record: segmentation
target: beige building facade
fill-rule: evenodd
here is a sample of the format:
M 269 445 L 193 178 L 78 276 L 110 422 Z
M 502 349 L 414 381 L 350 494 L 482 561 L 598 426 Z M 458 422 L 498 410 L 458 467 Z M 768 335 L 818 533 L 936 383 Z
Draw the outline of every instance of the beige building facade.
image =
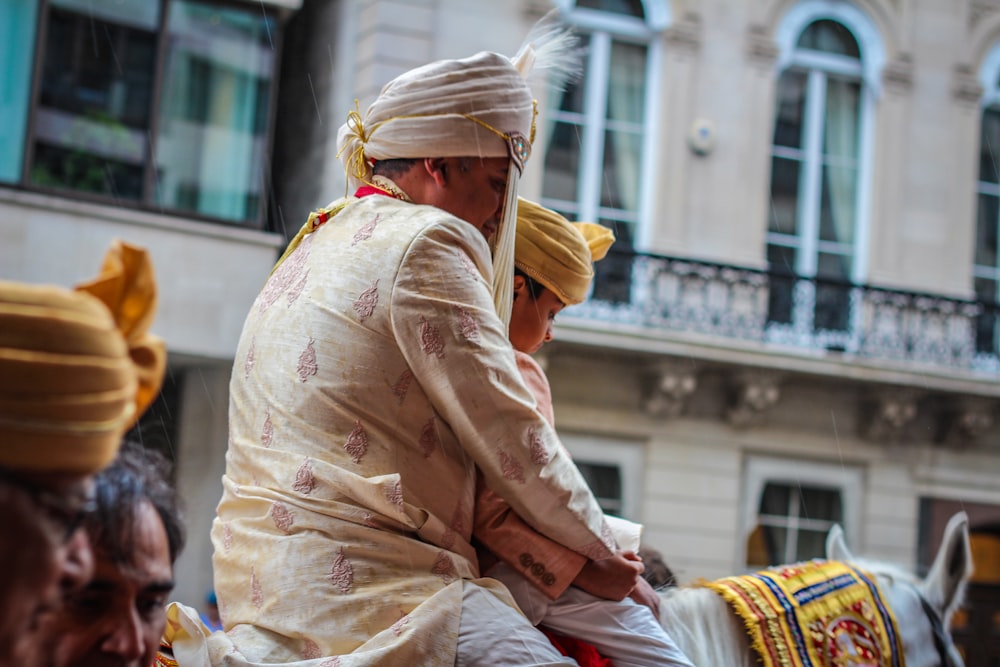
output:
M 1000 537 L 1000 330 L 997 325 L 1000 278 L 1000 120 L 1000 1 L 984 0 L 339 0 L 124 3 L 96 18 L 113 27 L 114 47 L 153 60 L 147 92 L 130 97 L 137 75 L 115 78 L 102 90 L 86 81 L 113 57 L 80 66 L 57 46 L 84 34 L 82 1 L 46 0 L 31 12 L 14 0 L 0 0 L 0 14 L 31 27 L 23 47 L 35 57 L 21 75 L 22 98 L 0 99 L 0 115 L 22 121 L 0 143 L 16 159 L 0 165 L 0 278 L 69 283 L 88 277 L 108 240 L 116 235 L 151 248 L 163 294 L 157 328 L 171 349 L 169 398 L 157 416 L 176 461 L 192 535 L 179 564 L 178 598 L 196 604 L 211 586 L 209 529 L 224 464 L 228 370 L 243 317 L 282 245 L 313 209 L 345 193 L 335 131 L 357 100 L 362 110 L 389 78 L 423 62 L 489 49 L 513 55 L 531 24 L 553 9 L 577 31 L 585 48 L 582 76 L 560 91 L 540 89 L 540 131 L 521 191 L 574 219 L 597 220 L 616 229 L 616 251 L 602 265 L 592 299 L 559 315 L 555 340 L 540 353 L 552 381 L 557 427 L 608 509 L 646 524 L 645 543 L 660 550 L 681 581 L 717 577 L 766 563 L 819 556 L 828 526 L 841 522 L 854 551 L 916 569 L 925 566 L 951 510 L 967 509 L 983 555 Z M 68 168 L 81 153 L 97 166 L 96 186 Z M 981 587 L 999 582 L 995 557 L 980 556 Z M 56 75 L 66 69 L 77 73 L 74 87 Z M 144 100 L 151 110 L 143 121 L 133 119 Z M 179 43 L 188 60 L 166 56 Z

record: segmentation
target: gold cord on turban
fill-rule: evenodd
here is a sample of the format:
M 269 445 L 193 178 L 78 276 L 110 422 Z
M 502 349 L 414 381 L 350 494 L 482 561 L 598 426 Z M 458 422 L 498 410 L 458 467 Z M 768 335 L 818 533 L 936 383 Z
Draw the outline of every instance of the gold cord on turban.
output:
M 162 341 L 147 333 L 156 308 L 156 286 L 148 256 L 143 250 L 116 240 L 108 251 L 99 277 L 73 290 L 52 286 L 0 281 L 0 466 L 21 471 L 95 473 L 113 460 L 123 436 L 158 393 L 165 368 L 166 353 Z
M 490 244 L 493 255 L 493 297 L 497 314 L 505 325 L 509 324 L 513 293 L 514 220 L 516 215 L 518 183 L 529 155 L 536 128 L 537 104 L 528 81 L 539 71 L 566 73 L 579 65 L 581 53 L 575 49 L 576 37 L 556 19 L 558 12 L 552 12 L 537 23 L 514 58 L 486 51 L 464 59 L 436 61 L 404 73 L 387 83 L 362 117 L 358 104 L 338 131 L 338 157 L 345 166 L 348 190 L 371 182 L 373 161 L 406 158 L 445 158 L 452 157 L 509 158 L 510 166 L 501 219 Z
M 603 225 L 582 222 L 572 223 L 554 211 L 522 198 L 518 205 L 517 225 L 514 262 L 516 267 L 554 293 L 566 305 L 578 304 L 586 299 L 594 275 L 592 263 L 603 258 L 615 239 L 613 232 Z

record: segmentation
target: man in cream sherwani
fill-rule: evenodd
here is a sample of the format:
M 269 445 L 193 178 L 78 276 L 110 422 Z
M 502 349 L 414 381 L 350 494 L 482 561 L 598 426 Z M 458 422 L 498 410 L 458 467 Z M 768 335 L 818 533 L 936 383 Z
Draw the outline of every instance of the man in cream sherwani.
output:
M 503 585 L 480 576 L 471 536 L 477 465 L 492 488 L 541 533 L 593 560 L 614 557 L 617 549 L 597 504 L 522 382 L 500 312 L 509 312 L 517 180 L 529 152 L 534 121 L 533 98 L 523 78 L 523 59 L 484 53 L 462 60 L 432 63 L 389 82 L 364 118 L 354 112 L 340 131 L 340 154 L 356 192 L 314 213 L 261 292 L 246 320 L 231 379 L 230 438 L 223 496 L 213 528 L 215 587 L 226 632 L 204 635 L 189 616 L 173 608 L 169 633 L 179 665 L 507 665 L 569 664 L 519 612 Z

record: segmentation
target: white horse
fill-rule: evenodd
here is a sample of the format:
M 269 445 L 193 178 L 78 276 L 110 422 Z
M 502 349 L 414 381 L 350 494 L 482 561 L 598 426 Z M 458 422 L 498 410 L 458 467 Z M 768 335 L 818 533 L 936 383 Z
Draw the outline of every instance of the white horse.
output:
M 925 579 L 921 579 L 887 564 L 856 559 L 847 548 L 842 531 L 837 525 L 829 533 L 826 543 L 827 560 L 847 561 L 874 575 L 887 605 L 891 608 L 896 618 L 906 667 L 965 667 L 946 629 L 953 613 L 962 600 L 966 584 L 972 572 L 972 564 L 967 514 L 960 512 L 951 518 L 944 533 L 942 544 Z M 759 664 L 742 623 L 722 598 L 708 588 L 670 588 L 662 594 L 661 622 L 696 667 L 754 667 Z

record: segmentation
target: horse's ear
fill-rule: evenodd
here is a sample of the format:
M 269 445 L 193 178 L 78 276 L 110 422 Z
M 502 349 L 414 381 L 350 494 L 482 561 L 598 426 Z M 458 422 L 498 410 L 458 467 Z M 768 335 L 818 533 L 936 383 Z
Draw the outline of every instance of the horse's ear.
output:
M 826 554 L 827 560 L 836 561 L 846 561 L 853 560 L 853 556 L 847 546 L 843 530 L 839 524 L 834 524 L 827 535 L 826 544 Z
M 937 605 L 943 611 L 950 611 L 961 600 L 965 586 L 972 573 L 973 566 L 969 536 L 969 520 L 966 512 L 959 512 L 950 519 L 945 529 L 940 547 L 929 572 L 923 584 L 924 592 L 929 601 Z

